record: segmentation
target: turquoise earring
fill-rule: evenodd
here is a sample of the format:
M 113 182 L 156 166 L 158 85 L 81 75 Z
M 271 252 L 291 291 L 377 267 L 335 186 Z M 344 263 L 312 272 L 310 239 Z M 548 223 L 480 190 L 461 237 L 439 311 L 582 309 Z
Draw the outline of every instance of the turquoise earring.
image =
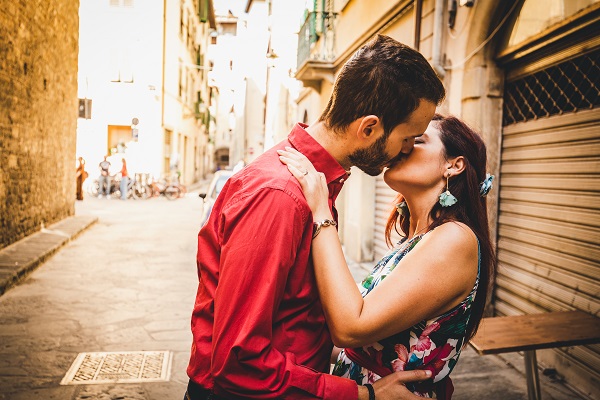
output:
M 442 207 L 449 207 L 457 203 L 457 198 L 449 192 L 449 180 L 450 174 L 446 175 L 447 181 L 446 191 L 439 195 L 439 202 Z
M 400 203 L 396 204 L 396 206 L 395 206 L 397 210 L 400 215 L 406 215 L 408 210 L 407 202 L 403 201 Z

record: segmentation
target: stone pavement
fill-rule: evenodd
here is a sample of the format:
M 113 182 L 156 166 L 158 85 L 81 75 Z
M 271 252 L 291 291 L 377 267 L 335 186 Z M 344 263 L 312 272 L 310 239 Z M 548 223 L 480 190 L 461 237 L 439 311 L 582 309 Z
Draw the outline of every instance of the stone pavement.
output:
M 117 400 L 181 400 L 188 380 L 185 372 L 191 343 L 190 316 L 197 286 L 195 259 L 198 222 L 202 209 L 196 188 L 190 188 L 186 197 L 172 201 L 163 198 L 135 201 L 126 201 L 90 198 L 76 204 L 76 215 L 41 233 L 41 238 L 33 240 L 33 236 L 0 252 L 1 272 L 11 262 L 26 263 L 31 272 L 13 286 L 5 285 L 8 290 L 0 298 L 0 399 L 21 400 L 81 400 L 86 399 Z M 164 351 L 173 352 L 170 378 L 167 382 L 64 385 L 60 383 L 78 354 L 84 352 Z M 515 368 L 497 356 L 479 357 L 468 347 L 453 374 L 456 388 L 454 400 L 493 399 L 527 399 L 521 356 L 513 355 Z M 544 400 L 581 399 L 563 385 L 541 375 Z M 367 272 L 368 265 L 349 263 L 357 281 Z
M 7 247 L 0 251 L 0 295 L 26 277 L 32 271 L 69 241 L 75 238 L 83 231 L 98 220 L 97 218 L 89 215 L 75 216 L 66 218 Z

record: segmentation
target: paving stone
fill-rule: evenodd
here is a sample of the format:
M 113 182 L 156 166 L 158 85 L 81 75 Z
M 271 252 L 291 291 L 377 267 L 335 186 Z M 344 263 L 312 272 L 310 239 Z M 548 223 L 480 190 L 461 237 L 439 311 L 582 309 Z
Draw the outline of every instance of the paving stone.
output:
M 24 279 L 30 272 L 40 265 L 49 257 L 73 238 L 74 238 L 97 221 L 97 217 L 87 215 L 82 217 L 75 216 L 67 218 L 64 220 L 52 225 L 51 229 L 44 229 L 8 246 L 0 251 L 0 295 L 1 295 Z M 54 227 L 63 228 L 63 230 L 58 230 L 53 231 Z
M 191 345 L 190 318 L 197 288 L 197 275 L 195 262 L 198 227 L 196 222 L 201 213 L 201 203 L 197 196 L 171 201 L 164 199 L 119 202 L 88 198 L 76 204 L 76 215 L 89 215 L 96 222 L 64 245 L 38 268 L 0 297 L 0 400 L 117 400 L 182 400 L 188 380 L 186 371 Z M 131 384 L 59 385 L 79 352 L 139 351 L 171 351 L 173 356 L 169 382 Z M 518 400 L 527 398 L 525 380 L 521 371 L 496 356 L 479 356 L 468 347 L 463 353 L 452 376 L 456 387 L 454 400 Z M 544 400 L 581 400 L 564 386 L 541 376 Z M 360 280 L 370 270 L 371 264 L 350 263 L 355 280 Z M 514 353 L 514 363 L 521 366 L 523 357 Z M 62 232 L 68 232 L 66 226 L 60 226 Z M 5 271 L 0 266 L 0 278 Z

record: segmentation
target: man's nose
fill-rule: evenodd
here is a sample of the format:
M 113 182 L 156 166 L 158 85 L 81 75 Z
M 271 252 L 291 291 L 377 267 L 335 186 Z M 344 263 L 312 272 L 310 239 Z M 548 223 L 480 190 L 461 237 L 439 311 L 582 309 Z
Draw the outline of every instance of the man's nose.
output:
M 405 154 L 408 154 L 413 150 L 414 146 L 415 140 L 412 136 L 411 138 L 405 138 L 403 141 L 401 152 Z

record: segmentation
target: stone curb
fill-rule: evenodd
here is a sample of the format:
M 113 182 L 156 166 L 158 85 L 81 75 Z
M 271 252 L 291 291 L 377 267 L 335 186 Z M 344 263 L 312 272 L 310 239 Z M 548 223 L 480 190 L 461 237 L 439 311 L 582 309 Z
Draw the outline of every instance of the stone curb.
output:
M 98 217 L 90 216 L 72 216 L 64 219 L 54 224 L 20 240 L 8 246 L 0 251 L 0 297 L 8 290 L 21 282 L 25 277 L 39 266 L 63 246 L 99 220 Z

